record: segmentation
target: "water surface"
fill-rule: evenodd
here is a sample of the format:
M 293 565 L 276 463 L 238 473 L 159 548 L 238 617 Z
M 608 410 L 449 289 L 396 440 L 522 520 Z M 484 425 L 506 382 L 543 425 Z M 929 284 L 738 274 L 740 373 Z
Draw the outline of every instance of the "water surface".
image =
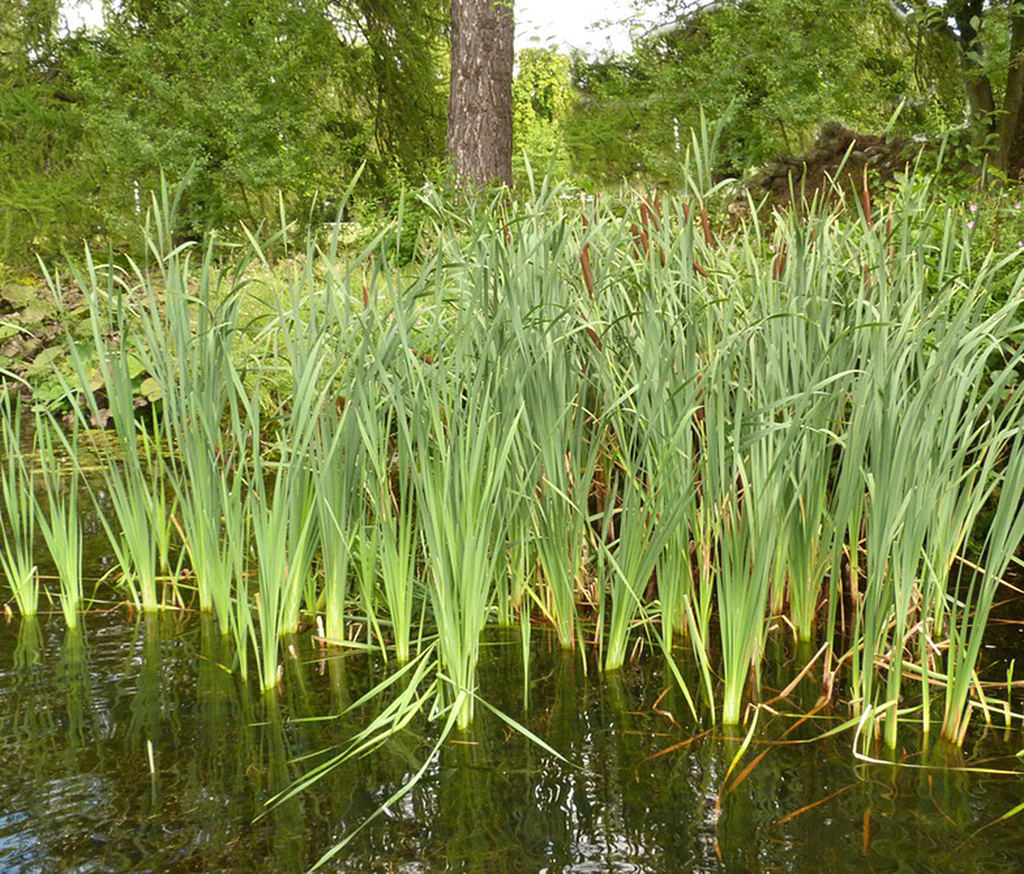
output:
M 323 869 L 350 872 L 820 872 L 1019 872 L 1024 864 L 1024 817 L 994 822 L 1024 799 L 1019 732 L 974 728 L 961 756 L 908 728 L 895 759 L 914 768 L 860 764 L 852 755 L 850 734 L 811 743 L 773 744 L 795 721 L 763 713 L 757 739 L 733 776 L 764 753 L 736 788 L 718 796 L 740 739 L 693 722 L 680 695 L 670 690 L 660 659 L 648 656 L 613 677 L 600 679 L 538 629 L 533 636 L 529 685 L 524 687 L 520 645 L 494 632 L 484 652 L 480 692 L 563 754 L 568 765 L 483 711 L 471 732 L 445 744 L 417 788 L 378 817 Z M 343 764 L 298 797 L 269 811 L 263 805 L 371 718 L 372 706 L 342 719 L 316 719 L 340 712 L 385 674 L 378 658 L 319 651 L 309 638 L 296 639 L 281 694 L 265 701 L 232 673 L 232 657 L 211 623 L 169 615 L 141 620 L 119 611 L 88 615 L 81 632 L 66 632 L 58 618 L 0 625 L 0 870 L 7 872 L 299 872 L 370 815 L 422 765 L 438 729 L 424 718 L 369 757 Z M 788 741 L 815 738 L 831 723 L 821 722 L 790 730 Z M 1016 771 L 1011 777 L 949 769 L 977 764 Z M 1019 640 L 1019 627 L 1007 625 L 1003 645 Z M 804 707 L 818 694 L 809 682 Z

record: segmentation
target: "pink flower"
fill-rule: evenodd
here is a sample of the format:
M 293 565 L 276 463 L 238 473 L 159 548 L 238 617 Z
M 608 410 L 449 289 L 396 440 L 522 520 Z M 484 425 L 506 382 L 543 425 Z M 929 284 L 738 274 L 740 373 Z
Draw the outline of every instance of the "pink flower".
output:
M 974 227 L 974 222 L 972 221 L 968 221 L 967 223 L 967 227 L 970 229 Z
M 971 204 L 970 203 L 969 208 L 972 213 L 977 211 L 978 207 L 976 204 Z

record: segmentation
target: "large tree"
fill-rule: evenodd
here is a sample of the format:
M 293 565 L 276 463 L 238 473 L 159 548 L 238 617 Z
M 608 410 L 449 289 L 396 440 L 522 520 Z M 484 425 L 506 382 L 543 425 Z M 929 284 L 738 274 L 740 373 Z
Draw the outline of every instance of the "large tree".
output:
M 935 35 L 941 40 L 957 47 L 964 75 L 969 120 L 979 143 L 990 152 L 992 166 L 1010 176 L 1018 179 L 1024 171 L 1024 3 L 1015 0 L 892 0 L 893 8 L 908 21 L 916 24 L 922 33 Z
M 451 65 L 447 139 L 447 153 L 456 181 L 460 184 L 512 183 L 512 102 L 514 19 L 512 0 L 451 0 Z

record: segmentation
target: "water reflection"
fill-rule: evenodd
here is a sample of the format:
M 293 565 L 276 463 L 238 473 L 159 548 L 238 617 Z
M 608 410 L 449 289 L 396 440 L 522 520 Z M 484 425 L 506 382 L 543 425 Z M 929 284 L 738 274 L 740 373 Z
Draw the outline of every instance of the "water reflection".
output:
M 54 674 L 55 686 L 64 691 L 66 718 L 66 754 L 69 766 L 73 767 L 79 755 L 89 743 L 89 738 L 99 736 L 98 727 L 92 724 L 96 711 L 92 701 L 88 649 L 85 632 L 81 625 L 73 628 L 66 628 Z
M 481 693 L 562 753 L 569 763 L 530 742 L 484 710 L 472 730 L 441 747 L 418 786 L 371 823 L 324 870 L 350 872 L 860 871 L 869 870 L 1017 872 L 1020 841 L 1014 819 L 974 833 L 1020 802 L 1021 778 L 987 776 L 948 769 L 985 759 L 1007 768 L 1020 736 L 976 732 L 963 754 L 909 732 L 896 758 L 910 764 L 947 766 L 940 771 L 858 764 L 850 754 L 848 736 L 799 745 L 831 723 L 802 726 L 766 715 L 757 738 L 723 792 L 724 774 L 741 741 L 693 722 L 657 657 L 603 678 L 587 671 L 579 654 L 561 654 L 544 633 L 534 633 L 528 702 L 523 700 L 523 660 L 517 635 L 493 637 L 481 666 Z M 386 666 L 368 655 L 319 650 L 306 638 L 294 639 L 280 694 L 262 697 L 236 673 L 234 653 L 213 622 L 165 614 L 127 623 L 122 617 L 90 615 L 81 629 L 66 632 L 57 621 L 11 623 L 0 635 L 0 871 L 304 871 L 331 845 L 357 828 L 420 769 L 436 738 L 437 724 L 421 718 L 370 756 L 343 763 L 307 791 L 271 809 L 265 803 L 329 756 L 374 715 L 381 702 L 334 719 L 385 674 Z M 806 702 L 813 705 L 819 681 L 811 679 Z
M 24 675 L 30 672 L 32 668 L 40 666 L 44 642 L 42 630 L 38 617 L 32 616 L 30 617 L 23 617 L 17 625 L 17 635 L 14 653 L 14 675 Z

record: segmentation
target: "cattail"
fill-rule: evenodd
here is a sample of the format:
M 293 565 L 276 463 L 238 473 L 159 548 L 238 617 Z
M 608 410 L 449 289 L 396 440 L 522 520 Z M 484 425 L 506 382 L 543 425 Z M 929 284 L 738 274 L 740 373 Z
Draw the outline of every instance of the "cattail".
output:
M 660 230 L 660 210 L 653 208 L 645 199 L 641 204 L 640 208 L 641 212 L 641 220 L 645 228 L 652 227 L 656 230 Z
M 632 227 L 633 249 L 638 260 L 645 256 L 649 253 L 649 241 L 646 233 L 633 222 Z
M 870 192 L 868 186 L 867 166 L 865 165 L 863 169 L 862 198 L 862 202 L 865 221 L 868 228 L 872 227 L 871 207 Z
M 708 217 L 706 209 L 702 205 L 701 210 L 701 220 L 706 243 L 709 247 L 713 247 L 717 244 L 711 231 Z
M 778 280 L 783 277 L 787 263 L 787 255 L 785 250 L 783 247 L 773 260 L 772 278 Z
M 580 259 L 585 283 L 590 297 L 594 298 L 595 286 L 590 264 L 589 255 L 589 244 L 583 246 L 580 256 Z
M 660 206 L 652 207 L 646 200 L 642 200 L 640 206 L 640 210 L 641 220 L 643 227 L 640 231 L 645 255 L 650 256 L 651 248 L 649 241 L 648 230 L 653 227 L 655 231 L 660 231 Z M 664 267 L 666 263 L 666 259 L 664 253 L 657 247 L 661 265 Z M 657 204 L 657 197 L 654 202 Z

